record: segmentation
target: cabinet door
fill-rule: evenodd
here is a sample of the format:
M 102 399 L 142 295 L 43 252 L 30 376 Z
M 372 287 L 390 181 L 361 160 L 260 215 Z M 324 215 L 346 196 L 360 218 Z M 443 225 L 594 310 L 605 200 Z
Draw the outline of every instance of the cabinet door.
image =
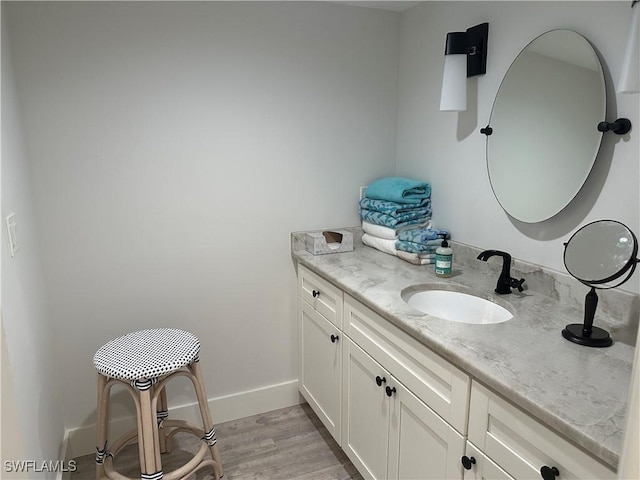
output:
M 460 459 L 464 453 L 465 443 L 463 437 L 397 380 L 392 378 L 389 386 L 396 389 L 390 398 L 389 431 L 389 456 L 388 479 L 431 479 L 435 480 L 462 479 L 462 467 Z
M 301 317 L 300 328 L 300 343 L 299 390 L 337 442 L 341 443 L 341 433 L 340 422 L 341 418 L 342 356 L 342 333 L 333 325 L 304 301 L 299 298 L 299 309 Z
M 344 366 L 345 364 L 343 396 L 343 449 L 364 478 L 381 479 L 386 478 L 387 472 L 388 424 L 389 401 L 385 393 L 385 387 L 388 383 L 390 376 L 379 364 L 349 339 L 347 337 L 344 344 L 345 353 Z M 375 380 L 379 376 L 381 385 Z

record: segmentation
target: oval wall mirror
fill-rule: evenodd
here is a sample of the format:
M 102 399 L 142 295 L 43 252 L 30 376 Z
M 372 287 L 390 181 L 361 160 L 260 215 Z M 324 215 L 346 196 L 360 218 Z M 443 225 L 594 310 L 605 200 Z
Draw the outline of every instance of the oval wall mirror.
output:
M 587 178 L 595 161 L 603 134 L 597 130 L 597 126 L 606 116 L 606 93 L 603 69 L 596 53 L 588 41 L 576 32 L 565 30 L 553 30 L 541 35 L 528 44 L 515 59 L 502 81 L 494 102 L 490 118 L 491 135 L 487 137 L 487 168 L 493 192 L 503 209 L 512 217 L 525 223 L 537 223 L 553 217 L 566 207 L 577 194 Z
M 564 262 L 568 272 L 575 278 L 591 288 L 585 299 L 585 312 L 583 324 L 568 324 L 562 332 L 564 338 L 578 344 L 594 347 L 607 347 L 613 343 L 608 332 L 593 325 L 598 299 L 595 289 L 613 288 L 621 285 L 629 279 L 635 270 L 637 263 L 638 244 L 635 235 L 625 224 L 612 220 L 600 220 L 586 225 L 579 229 L 565 245 Z

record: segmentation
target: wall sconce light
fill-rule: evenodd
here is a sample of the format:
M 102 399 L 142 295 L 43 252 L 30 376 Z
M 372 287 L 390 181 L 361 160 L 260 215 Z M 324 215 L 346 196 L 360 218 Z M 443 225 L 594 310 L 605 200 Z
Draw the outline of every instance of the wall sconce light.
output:
M 464 32 L 447 32 L 440 109 L 442 111 L 462 111 L 466 110 L 467 85 L 466 78 L 486 73 L 488 30 L 488 23 L 483 23 L 468 29 Z
M 640 24 L 640 6 L 636 6 L 639 0 L 633 0 L 631 6 L 633 10 L 632 18 L 632 22 L 626 47 L 620 79 L 617 88 L 617 93 L 629 94 L 640 93 L 640 70 L 639 66 L 640 48 L 639 44 L 640 40 L 639 36 Z

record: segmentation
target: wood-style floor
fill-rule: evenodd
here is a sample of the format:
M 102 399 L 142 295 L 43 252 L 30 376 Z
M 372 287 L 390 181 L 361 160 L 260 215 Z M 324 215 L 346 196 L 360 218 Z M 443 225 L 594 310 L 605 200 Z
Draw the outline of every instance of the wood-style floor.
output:
M 348 479 L 362 479 L 357 471 L 307 404 L 303 404 L 216 425 L 218 445 L 224 468 L 224 480 L 246 479 L 299 480 Z M 163 455 L 163 470 L 167 472 L 185 463 L 190 457 L 190 453 L 197 450 L 198 440 L 188 434 L 178 433 L 175 437 L 172 453 Z M 119 473 L 135 478 L 140 476 L 137 454 L 137 444 L 125 448 L 115 459 L 114 464 Z M 95 459 L 94 454 L 76 458 L 77 470 L 71 476 L 71 480 L 86 480 L 95 478 Z M 210 469 L 204 469 L 191 478 L 199 480 L 209 480 L 214 478 Z

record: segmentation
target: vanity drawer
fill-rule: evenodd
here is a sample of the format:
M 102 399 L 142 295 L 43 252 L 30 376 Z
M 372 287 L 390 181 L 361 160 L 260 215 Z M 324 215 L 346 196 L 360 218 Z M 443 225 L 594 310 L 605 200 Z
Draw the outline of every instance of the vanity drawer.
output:
M 419 398 L 464 436 L 467 426 L 467 411 L 470 387 L 470 377 L 449 363 L 403 331 L 350 296 L 345 293 L 344 300 L 345 326 L 343 330 L 352 340 L 373 357 Z
M 343 295 L 342 291 L 301 265 L 298 266 L 298 295 L 305 301 L 315 310 L 322 315 L 337 327 L 342 330 L 343 304 Z
M 541 479 L 541 467 L 557 468 L 559 472 L 558 480 L 579 479 L 615 479 L 616 473 L 536 420 L 483 386 L 474 381 L 472 385 L 468 439 L 515 479 Z

